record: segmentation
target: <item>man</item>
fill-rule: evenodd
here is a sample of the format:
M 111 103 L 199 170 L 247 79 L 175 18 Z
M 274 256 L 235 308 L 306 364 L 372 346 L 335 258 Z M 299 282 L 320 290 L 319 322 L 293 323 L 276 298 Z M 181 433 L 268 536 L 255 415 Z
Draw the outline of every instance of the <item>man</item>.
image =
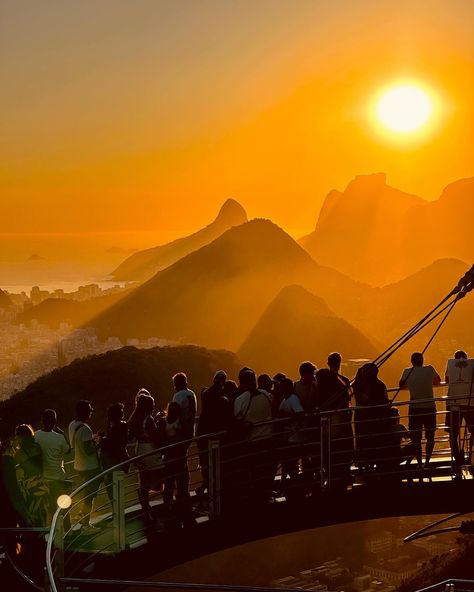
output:
M 201 436 L 212 433 L 226 430 L 233 416 L 231 403 L 226 399 L 224 390 L 227 378 L 227 374 L 224 370 L 220 370 L 215 373 L 212 385 L 201 392 L 201 409 L 197 425 L 197 435 Z M 198 492 L 202 493 L 208 488 L 209 478 L 209 463 L 208 452 L 209 440 L 204 438 L 198 440 L 197 444 L 199 451 L 199 461 L 203 484 L 198 488 Z M 222 418 L 222 409 L 227 407 L 227 414 Z
M 347 390 L 348 398 L 350 399 L 352 395 L 352 390 L 350 386 L 350 379 L 344 375 L 340 374 L 340 370 L 342 362 L 342 358 L 341 354 L 337 352 L 332 352 L 328 357 L 327 363 L 329 370 L 337 375 L 340 380 L 347 386 Z
M 66 476 L 64 468 L 64 460 L 70 449 L 63 433 L 56 432 L 57 420 L 56 412 L 52 409 L 47 409 L 43 412 L 42 419 L 43 429 L 37 430 L 34 437 L 41 449 L 43 462 L 43 477 L 47 482 L 50 492 L 50 512 L 53 513 L 57 510 L 57 500 L 59 496 L 70 493 L 70 482 L 66 481 Z
M 271 399 L 267 392 L 257 388 L 256 376 L 253 370 L 248 370 L 240 373 L 239 377 L 241 394 L 236 398 L 234 405 L 234 415 L 236 420 L 252 425 L 272 420 L 272 406 Z M 272 429 L 271 425 L 263 425 L 250 428 L 248 436 L 249 440 L 271 437 L 272 433 Z
M 428 467 L 434 447 L 434 440 L 436 428 L 436 409 L 433 388 L 441 383 L 441 378 L 432 365 L 424 365 L 424 358 L 422 353 L 416 352 L 411 355 L 412 367 L 404 369 L 399 384 L 400 389 L 409 389 L 410 393 L 409 422 L 409 430 L 412 441 L 417 451 L 417 459 L 419 467 L 422 468 L 422 433 L 424 428 L 426 441 L 425 462 L 425 468 Z
M 96 444 L 92 430 L 88 424 L 90 420 L 93 410 L 91 403 L 87 400 L 79 400 L 76 405 L 76 418 L 69 425 L 69 443 L 74 452 L 74 468 L 77 474 L 78 487 L 90 481 L 89 485 L 84 488 L 81 494 L 82 503 L 81 506 L 81 512 L 82 516 L 80 522 L 83 528 L 90 530 L 95 529 L 90 524 L 93 501 L 97 494 L 100 484 L 100 479 L 93 479 L 101 472 L 98 457 Z
M 237 424 L 242 427 L 242 434 L 236 438 L 240 440 L 236 452 L 241 458 L 236 462 L 236 472 L 240 477 L 236 488 L 243 488 L 244 496 L 250 492 L 253 502 L 258 503 L 268 501 L 276 468 L 271 458 L 269 444 L 272 434 L 272 424 L 257 425 L 272 420 L 272 404 L 270 396 L 263 390 L 258 389 L 255 372 L 249 369 L 239 373 L 239 387 L 242 392 L 234 402 L 234 414 Z
M 183 439 L 186 440 L 193 438 L 195 434 L 195 427 L 197 403 L 196 396 L 194 392 L 188 388 L 188 383 L 186 374 L 182 372 L 173 375 L 173 381 L 175 392 L 173 402 L 178 403 L 181 409 L 181 423 L 183 430 Z M 177 490 L 177 501 L 186 505 L 189 497 L 189 485 L 190 477 L 187 459 L 187 455 L 189 444 L 184 444 L 182 449 L 179 455 L 182 460 L 181 470 L 176 478 Z
M 300 380 L 296 381 L 294 387 L 294 393 L 299 397 L 305 413 L 311 413 L 315 411 L 317 399 L 317 387 L 315 377 L 316 367 L 311 361 L 304 361 L 299 368 Z
M 464 443 L 465 437 L 460 447 L 459 438 L 463 421 L 465 425 L 465 429 L 469 432 L 469 444 L 468 451 L 470 460 L 473 446 L 474 434 L 474 359 L 468 359 L 467 353 L 462 350 L 457 350 L 454 355 L 454 359 L 448 360 L 445 375 L 445 379 L 448 384 L 447 417 L 447 424 L 450 437 L 450 441 L 453 458 L 457 467 L 461 467 L 464 463 Z
M 173 381 L 175 392 L 173 399 L 173 401 L 179 404 L 181 408 L 181 422 L 183 429 L 183 434 L 185 439 L 193 438 L 195 433 L 195 423 L 196 417 L 197 401 L 195 393 L 188 388 L 188 383 L 186 374 L 182 372 L 173 375 Z

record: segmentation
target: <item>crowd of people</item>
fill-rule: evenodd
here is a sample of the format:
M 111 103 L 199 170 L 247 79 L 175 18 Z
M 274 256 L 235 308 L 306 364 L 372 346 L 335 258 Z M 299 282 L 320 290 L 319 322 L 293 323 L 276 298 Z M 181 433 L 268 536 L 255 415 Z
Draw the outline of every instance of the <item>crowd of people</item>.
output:
M 276 486 L 275 475 L 279 475 L 278 486 L 289 499 L 293 486 L 319 483 L 323 473 L 330 471 L 334 483 L 345 487 L 352 482 L 354 462 L 362 472 L 392 476 L 400 475 L 400 467 L 415 461 L 418 469 L 428 468 L 434 451 L 437 416 L 433 387 L 441 384 L 441 377 L 432 365 L 425 364 L 423 354 L 416 352 L 411 357 L 411 364 L 401 375 L 399 388 L 409 390 L 408 429 L 401 423 L 398 408 L 392 405 L 385 384 L 378 378 L 378 366 L 373 363 L 363 364 L 353 381 L 341 374 L 341 356 L 337 353 L 330 354 L 325 368 L 318 369 L 308 360 L 299 366 L 299 379 L 295 381 L 281 373 L 256 375 L 252 368 L 242 368 L 235 383 L 223 370 L 216 371 L 212 384 L 200 392 L 200 413 L 196 394 L 189 388 L 187 376 L 181 372 L 173 376 L 174 397 L 164 410 L 157 409 L 155 399 L 147 389 L 140 389 L 135 398 L 135 407 L 126 421 L 124 405 L 118 401 L 107 408 L 105 430 L 94 433 L 90 425 L 94 407 L 86 400 L 77 401 L 75 416 L 64 433 L 58 426 L 56 411 L 47 408 L 42 415 L 42 427 L 35 432 L 29 424 L 17 425 L 13 445 L 2 442 L 0 507 L 13 509 L 2 516 L 3 524 L 46 525 L 57 507 L 58 498 L 69 495 L 73 488 L 81 486 L 78 523 L 85 532 L 94 529 L 90 521 L 94 500 L 102 483 L 111 501 L 113 497 L 113 466 L 127 473 L 132 465 L 137 469 L 139 478 L 138 496 L 145 520 L 151 524 L 154 518 L 150 496 L 152 491 L 161 490 L 165 511 L 179 511 L 183 523 L 192 519 L 188 449 L 196 442 L 201 476 L 197 494 L 204 499 L 210 488 L 209 440 L 221 442 L 220 493 L 236 496 L 243 487 L 255 497 L 267 502 Z M 474 402 L 471 398 L 474 379 L 474 360 L 460 349 L 448 363 L 445 374 L 448 390 L 445 430 L 449 432 L 453 460 L 458 468 L 465 462 L 465 448 L 471 453 L 474 430 Z M 64 462 L 73 456 L 74 481 L 67 476 Z M 325 436 L 330 445 L 324 460 L 321 442 Z M 470 437 L 460 440 L 462 423 Z

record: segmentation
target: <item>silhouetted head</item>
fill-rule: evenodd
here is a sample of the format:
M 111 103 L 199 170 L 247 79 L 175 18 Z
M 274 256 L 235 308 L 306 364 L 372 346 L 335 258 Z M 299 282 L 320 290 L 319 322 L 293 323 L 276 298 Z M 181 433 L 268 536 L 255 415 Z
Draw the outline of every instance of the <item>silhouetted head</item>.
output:
M 26 424 L 21 424 L 16 427 L 15 432 L 20 447 L 25 444 L 29 444 L 34 442 L 34 433 L 33 429 L 30 425 Z
M 365 364 L 358 369 L 356 379 L 365 381 L 369 380 L 373 380 L 377 378 L 379 370 L 376 364 L 371 362 Z
M 454 355 L 454 359 L 461 360 L 467 360 L 468 358 L 468 356 L 466 352 L 462 350 L 457 350 Z
M 302 380 L 310 381 L 314 380 L 315 373 L 317 369 L 315 365 L 311 362 L 309 361 L 305 361 L 300 365 L 299 369 L 299 373 Z
M 294 386 L 293 381 L 289 378 L 285 378 L 281 381 L 280 386 L 280 391 L 282 395 L 283 395 L 285 399 L 289 397 L 293 394 L 294 390 Z
M 166 418 L 166 419 L 168 423 L 173 423 L 181 418 L 181 406 L 176 402 L 170 402 L 167 407 Z
M 107 420 L 108 424 L 114 424 L 118 423 L 124 419 L 124 412 L 125 406 L 122 402 L 118 402 L 111 405 L 107 408 Z
M 238 377 L 239 383 L 240 385 L 241 380 L 241 376 L 246 373 L 249 372 L 253 372 L 253 370 L 251 368 L 247 367 L 243 367 L 239 372 Z
M 92 414 L 93 408 L 89 400 L 79 400 L 76 404 L 76 418 L 77 420 L 85 422 L 89 420 Z
M 420 352 L 414 352 L 411 356 L 411 362 L 414 367 L 419 367 L 423 366 L 424 360 L 423 354 Z
M 253 370 L 248 369 L 244 372 L 239 373 L 239 381 L 241 389 L 245 391 L 255 391 L 257 387 L 256 376 Z
M 332 352 L 328 357 L 327 363 L 330 370 L 337 373 L 339 372 L 342 360 L 342 358 L 341 354 L 337 352 Z
M 142 392 L 137 395 L 135 406 L 134 415 L 135 413 L 143 417 L 153 414 L 155 407 L 155 401 L 153 397 L 147 392 Z
M 52 431 L 56 425 L 57 423 L 57 415 L 55 410 L 51 409 L 46 409 L 43 411 L 42 418 L 42 422 L 43 426 L 46 431 Z
M 280 372 L 273 376 L 273 382 L 279 384 L 286 378 L 286 375 L 284 373 Z
M 173 376 L 173 381 L 174 387 L 176 391 L 186 390 L 187 388 L 187 377 L 185 373 L 181 372 L 179 372 Z
M 224 384 L 224 395 L 230 400 L 232 400 L 238 388 L 236 383 L 234 381 L 230 380 L 226 380 Z
M 224 385 L 226 380 L 227 380 L 227 375 L 225 371 L 223 370 L 219 370 L 215 373 L 213 381 L 215 385 L 222 386 Z
M 271 377 L 267 374 L 262 374 L 258 376 L 257 382 L 258 388 L 264 390 L 269 393 L 271 392 L 273 385 L 273 381 Z
M 394 407 L 391 407 L 389 411 L 391 422 L 395 425 L 397 425 L 399 423 L 400 419 L 400 415 L 398 409 Z

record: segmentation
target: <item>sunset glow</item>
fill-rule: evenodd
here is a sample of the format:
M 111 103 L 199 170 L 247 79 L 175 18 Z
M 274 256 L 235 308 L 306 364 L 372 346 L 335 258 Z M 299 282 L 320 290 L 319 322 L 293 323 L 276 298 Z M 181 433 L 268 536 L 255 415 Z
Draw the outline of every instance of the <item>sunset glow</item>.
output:
M 392 87 L 383 93 L 377 103 L 376 110 L 376 114 L 379 121 L 383 126 L 391 131 L 404 134 L 414 132 L 428 124 L 433 112 L 433 102 L 428 93 L 418 86 L 410 84 L 405 84 Z

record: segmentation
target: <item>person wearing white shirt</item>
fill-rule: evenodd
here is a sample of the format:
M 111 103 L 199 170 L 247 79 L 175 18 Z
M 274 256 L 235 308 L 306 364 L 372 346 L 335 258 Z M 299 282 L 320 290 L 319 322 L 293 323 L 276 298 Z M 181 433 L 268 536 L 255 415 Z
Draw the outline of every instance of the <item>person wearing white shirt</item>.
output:
M 436 428 L 436 410 L 433 387 L 441 383 L 440 377 L 432 365 L 424 365 L 424 358 L 422 353 L 416 352 L 411 355 L 412 367 L 404 369 L 399 384 L 400 389 L 409 389 L 410 393 L 409 422 L 409 428 L 411 439 L 417 451 L 417 459 L 419 466 L 422 466 L 422 433 L 424 428 L 426 441 L 425 462 L 425 467 L 428 466 L 434 447 L 434 440 Z
M 465 462 L 464 453 L 464 441 L 466 437 L 460 443 L 460 435 L 463 422 L 469 435 L 468 448 L 469 459 L 471 459 L 474 439 L 474 359 L 469 359 L 467 353 L 462 350 L 457 350 L 453 359 L 448 360 L 445 375 L 445 380 L 448 385 L 447 414 L 447 430 L 450 436 L 450 441 L 453 457 L 457 466 L 460 467 Z
M 57 499 L 61 495 L 70 493 L 70 484 L 66 479 L 66 474 L 64 468 L 64 460 L 70 449 L 69 445 L 63 433 L 56 432 L 57 417 L 56 412 L 52 409 L 46 409 L 43 413 L 42 419 L 43 429 L 36 430 L 34 437 L 41 449 L 43 461 L 43 476 L 47 483 L 50 491 L 50 511 L 53 513 L 57 508 Z
M 193 438 L 195 433 L 195 428 L 197 401 L 195 393 L 188 388 L 188 383 L 186 374 L 182 372 L 173 375 L 173 383 L 175 391 L 173 402 L 177 403 L 181 409 L 180 421 L 182 430 L 182 439 L 187 440 Z M 187 502 L 189 499 L 189 485 L 190 477 L 187 459 L 187 452 L 190 444 L 184 444 L 181 454 L 183 459 L 181 471 L 176 479 L 177 489 L 177 500 Z

